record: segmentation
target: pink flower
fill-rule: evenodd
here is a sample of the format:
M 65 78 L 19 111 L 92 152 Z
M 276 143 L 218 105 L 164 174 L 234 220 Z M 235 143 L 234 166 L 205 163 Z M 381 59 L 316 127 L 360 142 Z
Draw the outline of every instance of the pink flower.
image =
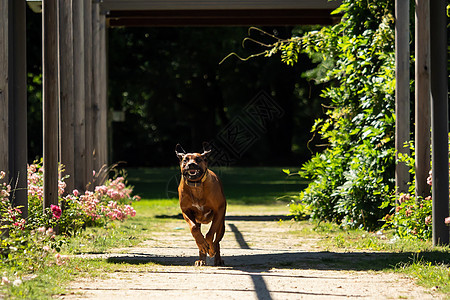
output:
M 0 171 L 0 180 L 4 178 L 5 178 L 6 174 L 4 171 Z
M 24 220 L 26 219 L 22 219 L 17 222 L 16 222 L 12 224 L 22 230 L 24 229 L 26 221 Z
M 405 214 L 407 217 L 411 216 L 413 211 L 409 208 L 408 208 L 405 213 Z
M 72 192 L 75 197 L 78 197 L 79 195 L 79 191 L 75 189 L 76 190 L 72 190 L 74 191 Z
M 43 245 L 43 250 L 47 252 L 50 251 L 50 247 L 46 245 L 44 247 Z
M 431 224 L 432 220 L 432 216 L 430 215 L 426 217 L 425 220 L 425 224 L 427 225 Z
M 445 218 L 444 222 L 446 223 L 444 224 L 448 224 L 446 225 L 450 224 L 450 217 L 446 217 L 448 218 Z
M 2 285 L 9 284 L 10 284 L 10 281 L 7 277 L 3 276 L 2 279 L 1 283 Z
M 61 217 L 62 211 L 60 207 L 56 205 L 51 205 L 51 210 L 53 214 L 53 217 L 57 219 L 59 219 Z
M 40 227 L 36 230 L 38 230 L 38 232 L 43 233 L 47 230 L 46 229 L 45 227 Z
M 64 192 L 66 187 L 66 183 L 63 181 L 59 181 L 58 186 L 58 193 L 60 197 L 63 193 L 64 195 Z
M 427 184 L 431 186 L 432 186 L 432 170 L 430 170 L 429 173 L 429 177 L 427 179 Z
M 404 194 L 400 195 L 398 202 L 401 204 L 402 203 L 410 200 L 410 195 L 408 194 Z
M 66 262 L 68 258 L 65 256 L 63 256 L 58 253 L 56 255 L 55 253 L 56 264 L 59 266 L 64 265 Z

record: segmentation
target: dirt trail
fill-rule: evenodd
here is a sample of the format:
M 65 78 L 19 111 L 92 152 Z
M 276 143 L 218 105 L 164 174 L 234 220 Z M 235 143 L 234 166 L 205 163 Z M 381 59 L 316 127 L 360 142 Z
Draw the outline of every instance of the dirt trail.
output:
M 379 253 L 353 252 L 349 253 L 327 252 L 317 247 L 315 239 L 295 238 L 288 234 L 289 228 L 285 226 L 279 226 L 277 221 L 269 221 L 275 218 L 261 215 L 248 217 L 235 215 L 227 216 L 226 232 L 222 245 L 222 255 L 225 261 L 226 267 L 196 267 L 192 266 L 199 252 L 183 220 L 174 220 L 166 223 L 167 232 L 155 234 L 153 239 L 146 241 L 137 247 L 115 250 L 114 253 L 99 255 L 113 262 L 122 262 L 139 264 L 107 274 L 101 278 L 83 278 L 71 283 L 70 294 L 60 297 L 64 299 L 229 299 L 398 299 L 439 299 L 440 295 L 415 285 L 412 280 L 398 274 L 386 273 L 375 271 L 359 271 L 355 267 L 355 260 L 372 260 L 379 259 L 384 255 Z M 336 267 L 335 261 L 349 261 L 349 267 L 340 267 Z M 146 261 L 158 263 L 145 265 Z

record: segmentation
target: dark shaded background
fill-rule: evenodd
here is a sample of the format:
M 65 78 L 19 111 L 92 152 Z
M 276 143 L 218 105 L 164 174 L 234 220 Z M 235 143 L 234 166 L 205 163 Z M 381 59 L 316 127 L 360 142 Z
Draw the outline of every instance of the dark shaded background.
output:
M 243 57 L 266 50 L 258 44 L 248 42 L 243 49 L 240 42 L 247 36 L 248 27 L 197 27 L 159 28 L 113 28 L 108 31 L 108 95 L 110 111 L 123 111 L 126 120 L 117 123 L 110 118 L 109 129 L 109 162 L 126 161 L 128 166 L 145 166 L 150 167 L 175 165 L 177 160 L 174 154 L 175 145 L 180 142 L 187 151 L 201 151 L 202 142 L 215 140 L 219 134 L 243 112 L 245 106 L 261 93 L 269 96 L 281 109 L 283 113 L 265 124 L 263 131 L 253 131 L 256 136 L 232 163 L 236 165 L 297 165 L 309 159 L 311 153 L 306 144 L 312 136 L 310 129 L 314 119 L 323 115 L 319 100 L 320 87 L 300 75 L 315 66 L 308 57 L 302 57 L 294 67 L 283 64 L 278 56 L 268 58 L 262 56 L 246 61 L 231 57 L 219 66 L 220 61 L 231 52 L 237 52 Z M 42 156 L 41 15 L 27 11 L 28 70 L 29 160 Z M 291 38 L 293 30 L 298 32 L 309 28 L 276 27 L 262 29 L 281 38 Z M 274 42 L 273 38 L 253 32 L 252 37 L 260 41 L 269 43 Z

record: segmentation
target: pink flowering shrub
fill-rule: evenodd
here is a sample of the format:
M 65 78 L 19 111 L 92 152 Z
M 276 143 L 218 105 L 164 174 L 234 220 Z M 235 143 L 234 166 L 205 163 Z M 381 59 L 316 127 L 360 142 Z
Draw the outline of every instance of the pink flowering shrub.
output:
M 383 205 L 391 205 L 392 207 L 391 213 L 386 215 L 383 219 L 385 222 L 384 228 L 394 228 L 396 233 L 401 238 L 426 240 L 432 238 L 432 199 L 430 195 L 424 199 L 415 197 L 415 180 L 409 187 L 409 194 L 402 194 L 398 197 L 394 197 L 392 203 L 386 203 Z M 415 173 L 414 147 L 411 142 L 412 156 L 400 156 L 401 160 L 407 164 L 410 168 L 410 172 L 414 177 Z M 426 183 L 432 186 L 432 171 L 430 171 Z M 444 222 L 450 225 L 450 216 L 441 222 Z
M 29 271 L 40 267 L 44 264 L 49 264 L 56 263 L 56 258 L 48 257 L 47 253 L 56 249 L 58 243 L 52 229 L 47 229 L 43 227 L 35 229 L 30 226 L 25 219 L 21 216 L 22 212 L 20 207 L 13 207 L 11 201 L 11 186 L 5 182 L 5 172 L 0 171 L 0 243 L 0 260 L 2 264 L 8 264 L 17 267 L 25 268 Z M 8 284 L 9 279 L 5 277 L 1 279 L 3 284 Z
M 137 214 L 131 205 L 133 201 L 138 201 L 140 196 L 132 196 L 132 188 L 125 185 L 125 177 L 117 177 L 115 180 L 110 179 L 103 185 L 97 186 L 93 192 L 87 191 L 82 195 L 77 191 L 74 191 L 71 200 L 79 204 L 79 206 L 85 215 L 86 217 L 86 224 L 93 226 L 100 225 L 112 220 L 117 220 L 122 221 L 129 217 L 133 217 Z
M 387 226 L 395 229 L 397 235 L 401 238 L 426 240 L 431 238 L 432 234 L 432 203 L 431 196 L 425 198 L 417 202 L 415 197 L 410 194 L 403 194 L 397 199 L 398 204 L 393 210 L 391 214 L 387 214 L 384 218 L 386 228 Z
M 97 186 L 94 191 L 88 191 L 82 192 L 75 190 L 64 196 L 66 185 L 64 182 L 65 177 L 61 178 L 58 185 L 59 189 L 59 205 L 52 205 L 44 211 L 42 210 L 43 202 L 43 169 L 41 163 L 34 163 L 28 167 L 28 181 L 29 189 L 28 193 L 29 201 L 29 223 L 33 223 L 35 227 L 43 226 L 50 227 L 58 226 L 59 234 L 74 235 L 87 226 L 101 226 L 106 224 L 111 221 L 117 220 L 122 221 L 129 217 L 134 217 L 136 213 L 134 209 L 131 205 L 133 201 L 139 200 L 139 196 L 132 196 L 133 189 L 125 184 L 125 179 L 123 176 L 106 180 L 105 184 Z

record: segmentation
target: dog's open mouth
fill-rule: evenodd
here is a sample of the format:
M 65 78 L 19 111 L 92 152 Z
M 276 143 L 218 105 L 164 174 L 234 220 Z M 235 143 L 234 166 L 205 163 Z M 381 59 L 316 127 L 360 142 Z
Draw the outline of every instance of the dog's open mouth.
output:
M 184 171 L 184 176 L 189 180 L 193 180 L 193 181 L 197 180 L 202 177 L 203 173 L 202 169 L 198 167 L 196 168 L 189 168 L 189 169 Z
M 199 170 L 188 170 L 189 177 L 190 176 L 196 176 L 199 172 Z

